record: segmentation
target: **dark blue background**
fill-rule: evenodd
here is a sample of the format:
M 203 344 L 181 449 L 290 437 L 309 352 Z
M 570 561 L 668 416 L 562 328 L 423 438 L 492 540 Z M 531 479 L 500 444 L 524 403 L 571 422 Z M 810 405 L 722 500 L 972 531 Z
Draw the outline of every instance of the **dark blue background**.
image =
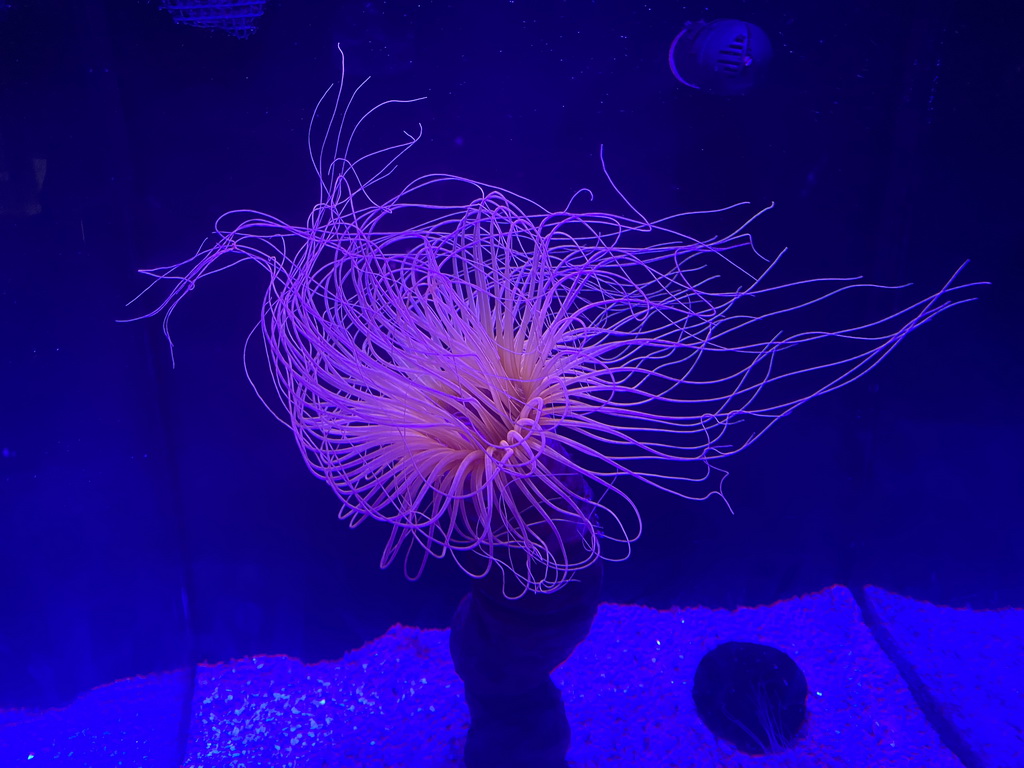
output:
M 605 599 L 658 606 L 759 604 L 831 585 L 873 583 L 916 598 L 973 607 L 1024 606 L 1021 271 L 1021 70 L 1017 51 L 1002 36 L 1015 22 L 960 2 L 765 3 L 583 2 L 269 2 L 258 32 L 248 40 L 175 25 L 156 3 L 40 0 L 0 10 L 0 164 L 9 197 L 23 187 L 32 157 L 47 160 L 38 215 L 0 217 L 0 707 L 56 704 L 114 678 L 259 652 L 329 659 L 376 636 L 394 622 L 445 627 L 467 583 L 449 562 L 433 563 L 418 584 L 376 567 L 387 531 L 371 522 L 354 532 L 337 522 L 334 495 L 307 474 L 290 434 L 266 413 L 243 376 L 242 345 L 258 314 L 265 276 L 252 265 L 210 279 L 191 295 L 174 318 L 177 366 L 173 371 L 158 322 L 114 324 L 133 313 L 123 305 L 147 284 L 134 271 L 180 261 L 195 252 L 221 212 L 241 206 L 302 222 L 318 193 L 305 142 L 313 105 L 339 74 L 338 42 L 346 50 L 351 85 L 370 74 L 363 107 L 389 98 L 430 97 L 375 122 L 387 142 L 422 122 L 425 139 L 400 167 L 408 179 L 433 170 L 475 177 L 559 208 L 583 185 L 596 190 L 595 207 L 620 210 L 597 161 L 600 144 L 619 188 L 650 217 L 748 200 L 777 207 L 754 231 L 766 253 L 788 246 L 791 275 L 862 274 L 877 282 L 916 281 L 918 297 L 937 288 L 968 257 L 970 279 L 993 281 L 978 302 L 955 310 L 918 332 L 871 376 L 794 414 L 728 468 L 733 517 L 719 504 L 682 504 L 661 495 L 638 495 L 646 529 L 629 562 L 606 569 Z M 775 44 L 776 58 L 765 85 L 742 98 L 716 97 L 680 86 L 667 67 L 668 44 L 687 19 L 732 16 L 761 24 Z

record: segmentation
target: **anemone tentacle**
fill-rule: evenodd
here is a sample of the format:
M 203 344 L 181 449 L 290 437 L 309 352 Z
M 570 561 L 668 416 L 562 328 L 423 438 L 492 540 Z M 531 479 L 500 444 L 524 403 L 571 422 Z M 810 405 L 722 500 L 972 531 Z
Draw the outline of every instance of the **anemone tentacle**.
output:
M 324 140 L 310 151 L 320 180 L 321 198 L 302 227 L 251 211 L 235 211 L 219 219 L 212 244 L 185 263 L 145 273 L 174 286 L 150 315 L 163 313 L 165 334 L 172 310 L 200 279 L 245 261 L 255 261 L 270 274 L 260 325 L 277 397 L 260 397 L 292 429 L 310 472 L 331 485 L 351 526 L 371 518 L 393 526 L 381 565 L 405 553 L 407 575 L 418 576 L 427 557 L 453 556 L 466 572 L 479 577 L 496 565 L 523 591 L 555 591 L 597 558 L 622 559 L 640 533 L 640 514 L 620 483 L 630 477 L 690 500 L 722 495 L 720 460 L 752 444 L 773 422 L 808 400 L 850 383 L 874 368 L 912 331 L 973 295 L 957 274 L 934 294 L 873 322 L 789 331 L 804 312 L 854 291 L 892 290 L 851 278 L 811 278 L 789 283 L 772 281 L 776 263 L 757 252 L 748 230 L 760 209 L 720 237 L 698 238 L 683 232 L 694 212 L 658 220 L 581 210 L 551 211 L 511 191 L 439 173 L 418 178 L 392 195 L 379 194 L 419 135 L 362 156 L 350 156 L 353 138 L 375 107 L 349 127 L 340 87 L 321 101 L 317 114 L 330 113 Z M 744 205 L 699 214 L 709 217 L 743 211 Z

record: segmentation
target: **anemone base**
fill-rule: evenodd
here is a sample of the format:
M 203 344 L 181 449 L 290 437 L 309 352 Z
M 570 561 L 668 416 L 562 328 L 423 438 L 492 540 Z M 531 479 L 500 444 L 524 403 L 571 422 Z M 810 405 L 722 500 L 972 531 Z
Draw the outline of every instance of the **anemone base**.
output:
M 552 594 L 530 594 L 512 601 L 502 594 L 500 575 L 493 574 L 475 582 L 472 591 L 462 600 L 453 618 L 449 644 L 455 669 L 464 682 L 471 720 L 464 755 L 466 768 L 510 768 L 528 765 L 532 768 L 565 768 L 570 741 L 570 729 L 560 691 L 549 675 L 571 655 L 576 646 L 586 638 L 596 613 L 603 569 L 600 562 L 578 573 L 578 580 Z

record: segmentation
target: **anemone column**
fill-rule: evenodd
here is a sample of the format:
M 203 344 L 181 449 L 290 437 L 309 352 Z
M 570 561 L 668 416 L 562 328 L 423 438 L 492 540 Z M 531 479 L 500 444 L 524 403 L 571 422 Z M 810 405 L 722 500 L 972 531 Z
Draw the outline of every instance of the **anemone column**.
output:
M 496 571 L 474 582 L 473 590 L 463 598 L 453 618 L 450 645 L 455 668 L 465 685 L 465 696 L 472 718 L 465 749 L 466 768 L 520 768 L 564 768 L 570 741 L 570 730 L 561 694 L 549 676 L 589 633 L 597 607 L 603 569 L 600 561 L 577 573 L 575 580 L 554 593 L 528 593 L 514 600 L 503 595 L 501 574 Z

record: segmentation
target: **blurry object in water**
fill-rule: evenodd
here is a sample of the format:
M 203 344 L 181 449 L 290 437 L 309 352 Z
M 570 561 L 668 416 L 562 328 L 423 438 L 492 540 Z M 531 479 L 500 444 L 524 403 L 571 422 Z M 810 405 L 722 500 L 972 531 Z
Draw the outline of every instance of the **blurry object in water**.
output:
M 221 29 L 236 37 L 243 39 L 247 38 L 256 31 L 256 21 L 264 12 L 265 0 L 162 0 L 161 5 L 174 19 L 176 23 L 202 28 Z
M 48 164 L 44 158 L 35 157 L 23 151 L 17 151 L 10 141 L 6 140 L 4 134 L 0 134 L 0 217 L 24 217 L 38 215 L 41 211 L 40 195 Z
M 693 698 L 700 718 L 715 735 L 731 742 L 744 753 L 759 755 L 780 752 L 793 744 L 806 718 L 807 681 L 801 669 L 785 652 L 767 645 L 745 642 L 726 642 L 713 649 L 702 658 L 694 675 Z
M 669 53 L 669 64 L 673 74 L 681 83 L 696 89 L 728 95 L 746 92 L 759 81 L 772 57 L 772 48 L 766 33 L 754 24 L 732 19 L 720 19 L 709 22 L 688 22 L 672 42 Z

